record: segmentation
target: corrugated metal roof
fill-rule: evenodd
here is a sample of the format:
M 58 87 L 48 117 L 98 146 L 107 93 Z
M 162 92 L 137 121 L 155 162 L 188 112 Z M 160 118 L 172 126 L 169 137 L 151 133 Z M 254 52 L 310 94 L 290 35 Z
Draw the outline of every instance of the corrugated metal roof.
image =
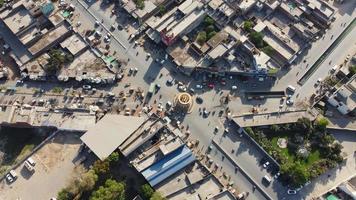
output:
M 113 115 L 107 114 L 92 128 L 87 131 L 81 138 L 81 139 L 98 157 L 98 158 L 103 160 L 107 157 L 121 145 L 135 130 L 137 130 L 140 125 L 142 125 L 146 118 L 140 117 L 129 116 L 117 115 Z
M 141 172 L 142 174 L 150 184 L 153 187 L 164 180 L 178 171 L 182 169 L 191 163 L 195 161 L 195 157 L 192 153 L 190 149 L 185 145 L 183 145 L 183 146 L 177 149 L 166 156 Z

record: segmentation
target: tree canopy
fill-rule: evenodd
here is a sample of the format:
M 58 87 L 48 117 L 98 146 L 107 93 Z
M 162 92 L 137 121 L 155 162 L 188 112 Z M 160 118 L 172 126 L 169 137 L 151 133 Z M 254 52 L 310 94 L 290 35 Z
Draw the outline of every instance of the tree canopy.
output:
M 104 186 L 100 186 L 97 190 L 93 192 L 90 198 L 90 200 L 125 200 L 125 184 L 122 182 L 118 182 L 114 180 L 110 179 L 109 179 L 105 182 Z
M 153 188 L 148 184 L 145 184 L 141 186 L 141 190 L 140 191 L 142 195 L 145 199 L 150 199 L 152 196 L 154 192 Z

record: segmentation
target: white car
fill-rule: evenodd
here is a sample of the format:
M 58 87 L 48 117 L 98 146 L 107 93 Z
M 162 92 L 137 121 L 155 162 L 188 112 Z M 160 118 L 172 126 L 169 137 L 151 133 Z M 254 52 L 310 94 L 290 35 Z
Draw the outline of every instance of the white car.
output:
M 291 99 L 289 100 L 287 100 L 286 103 L 288 105 L 293 105 L 294 103 L 295 102 Z
M 278 179 L 279 175 L 280 177 L 280 172 L 278 172 L 274 175 L 274 179 Z
M 237 90 L 237 86 L 234 85 L 230 88 L 233 90 Z
M 263 165 L 263 168 L 267 168 L 269 165 L 270 164 L 268 160 L 267 163 L 266 161 Z
M 91 88 L 91 86 L 89 85 L 84 85 L 82 86 L 84 90 L 90 90 Z
M 77 28 L 78 27 L 81 25 L 81 21 L 78 21 L 76 24 Z
M 204 87 L 201 85 L 197 84 L 196 87 L 198 89 L 202 89 Z
M 309 186 L 307 185 L 311 184 L 311 181 L 307 181 L 304 185 L 305 186 Z
M 182 91 L 183 92 L 184 92 L 188 89 L 186 87 L 182 85 L 183 86 L 178 86 L 178 90 Z
M 295 190 L 288 189 L 287 193 L 290 195 L 293 195 L 297 193 L 297 191 Z

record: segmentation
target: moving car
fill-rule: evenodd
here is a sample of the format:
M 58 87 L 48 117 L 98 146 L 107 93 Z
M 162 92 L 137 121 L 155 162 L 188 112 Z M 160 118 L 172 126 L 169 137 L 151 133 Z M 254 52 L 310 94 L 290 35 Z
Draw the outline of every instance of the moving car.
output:
M 198 84 L 196 86 L 197 89 L 202 89 L 204 87 L 202 85 Z
M 237 86 L 233 85 L 231 88 L 231 90 L 237 90 Z

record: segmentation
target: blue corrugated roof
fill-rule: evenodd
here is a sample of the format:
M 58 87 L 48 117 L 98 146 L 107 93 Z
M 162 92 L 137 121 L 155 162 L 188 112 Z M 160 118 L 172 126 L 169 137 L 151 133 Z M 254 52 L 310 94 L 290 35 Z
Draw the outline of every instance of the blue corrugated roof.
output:
M 150 184 L 151 186 L 155 186 L 156 185 L 165 179 L 183 168 L 194 161 L 195 161 L 195 158 L 190 149 L 185 145 L 183 145 L 183 146 L 170 153 L 154 164 L 142 171 L 142 174 Z

